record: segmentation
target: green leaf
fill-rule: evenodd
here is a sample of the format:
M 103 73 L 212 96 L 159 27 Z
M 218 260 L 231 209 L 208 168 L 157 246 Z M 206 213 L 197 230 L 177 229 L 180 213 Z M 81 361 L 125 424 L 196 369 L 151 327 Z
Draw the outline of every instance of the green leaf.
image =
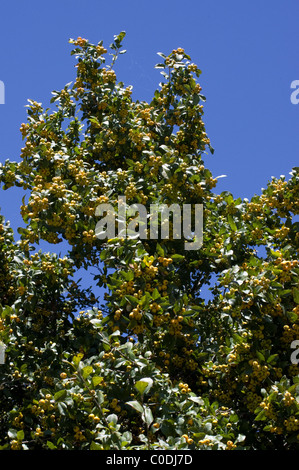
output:
M 65 416 L 65 407 L 64 403 L 59 402 L 58 404 L 58 408 L 59 412 L 61 415 L 61 416 Z
M 230 214 L 228 217 L 228 221 L 230 226 L 233 231 L 237 231 L 237 227 L 234 221 L 232 216 Z
M 233 423 L 237 423 L 239 419 L 237 415 L 236 414 L 232 414 L 229 419 L 230 422 Z
M 265 357 L 264 356 L 261 352 L 257 351 L 256 350 L 256 355 L 259 361 L 263 362 L 265 361 Z
M 130 401 L 125 403 L 127 404 L 133 408 L 137 411 L 141 413 L 143 413 L 143 411 L 144 411 L 142 406 L 138 401 L 134 400 L 135 401 Z
M 193 97 L 193 105 L 197 105 L 199 103 L 200 99 L 200 98 L 198 94 L 194 94 Z
M 176 432 L 173 420 L 167 419 L 169 420 L 164 419 L 162 423 L 161 428 L 162 433 L 167 437 L 172 436 L 173 436 L 177 433 Z
M 139 304 L 139 300 L 133 296 L 131 295 L 125 295 L 125 299 L 126 299 L 129 304 L 130 302 L 130 304 L 135 306 Z
M 97 125 L 95 126 L 100 128 L 101 126 L 97 118 L 93 117 L 90 117 L 89 120 L 92 124 Z
M 109 337 L 109 339 L 115 336 L 119 336 L 120 335 L 120 331 L 118 330 L 114 331 Z
M 189 396 L 188 399 L 202 406 L 203 404 L 204 406 L 204 402 L 202 398 L 194 396 Z
M 91 319 L 90 322 L 95 328 L 99 328 L 103 326 L 103 324 L 101 320 L 99 319 Z
M 152 293 L 152 299 L 155 300 L 161 297 L 161 296 L 157 288 L 155 288 Z
M 165 254 L 163 249 L 159 243 L 157 243 L 156 248 L 157 254 L 160 256 L 164 257 Z
M 171 255 L 172 260 L 175 261 L 179 261 L 179 262 L 184 260 L 185 258 L 185 256 L 178 254 L 175 254 Z
M 121 274 L 123 278 L 127 281 L 130 281 L 134 279 L 134 275 L 133 271 L 129 271 L 127 272 L 122 272 Z M 135 165 L 135 162 L 134 163 Z
M 146 309 L 149 305 L 149 304 L 152 299 L 151 294 L 148 292 L 146 292 L 145 295 L 142 296 L 139 302 L 139 305 L 144 308 Z
M 93 371 L 93 367 L 89 365 L 89 366 L 84 367 L 82 371 L 83 375 L 83 378 L 86 379 Z
M 80 362 L 83 357 L 83 355 L 84 354 L 80 353 L 75 356 L 73 356 L 73 359 L 72 359 L 75 366 L 78 366 Z
M 103 450 L 103 449 L 102 445 L 99 444 L 93 441 L 90 446 L 90 450 Z
M 67 391 L 65 390 L 61 390 L 57 392 L 56 392 L 54 396 L 54 400 L 57 402 L 61 401 L 66 397 L 67 393 Z
M 212 429 L 212 423 L 210 422 L 208 422 L 204 424 L 204 429 L 206 432 L 206 433 L 210 434 Z
M 103 380 L 103 377 L 98 376 L 94 376 L 92 379 L 92 383 L 93 387 L 95 387 L 100 384 Z
M 125 31 L 121 31 L 117 36 L 114 36 L 115 41 L 117 42 L 121 42 L 124 38 L 126 34 L 126 32 Z
M 117 423 L 118 419 L 117 415 L 113 413 L 114 414 L 110 414 L 106 419 L 108 423 L 118 424 Z
M 123 433 L 121 437 L 121 444 L 123 448 L 126 444 L 129 444 L 132 440 L 132 433 L 128 431 L 127 431 Z
M 154 420 L 151 409 L 150 408 L 146 406 L 145 408 L 144 406 L 144 414 L 143 412 L 142 417 L 143 421 L 148 425 L 146 426 L 150 426 Z
M 15 429 L 9 429 L 8 433 L 8 437 L 12 439 L 16 439 L 17 435 L 17 430 Z
M 131 351 L 133 347 L 133 343 L 129 341 L 127 341 L 127 342 L 123 344 L 120 346 L 119 346 L 118 350 L 127 350 L 125 351 L 129 352 Z
M 275 361 L 276 358 L 280 356 L 277 354 L 272 354 L 274 355 L 270 355 L 267 360 L 267 363 L 271 363 L 271 362 Z
M 58 448 L 52 443 L 53 442 L 48 441 L 47 442 L 47 446 L 50 448 L 48 449 L 54 450 Z
M 24 438 L 24 432 L 23 430 L 19 430 L 17 433 L 17 440 L 22 441 Z
M 255 419 L 255 421 L 265 421 L 267 419 L 265 415 L 265 411 L 263 410 L 259 412 Z
M 299 289 L 297 288 L 293 288 L 293 298 L 296 303 L 299 304 Z
M 270 251 L 271 255 L 275 257 L 275 258 L 279 258 L 281 256 L 280 252 L 272 250 L 271 248 Z
M 232 336 L 234 340 L 237 344 L 241 344 L 243 342 L 243 338 L 239 335 L 235 333 L 233 333 Z
M 150 378 L 143 378 L 135 383 L 135 387 L 141 395 L 149 391 L 153 384 L 153 380 Z
M 100 404 L 104 403 L 105 398 L 103 393 L 100 389 L 99 391 L 97 391 L 96 395 L 98 403 Z
M 114 363 L 114 365 L 115 369 L 119 368 L 123 365 L 127 363 L 127 359 L 123 358 L 118 358 Z
M 158 69 L 165 69 L 165 64 L 161 63 L 159 63 L 155 65 L 155 68 Z

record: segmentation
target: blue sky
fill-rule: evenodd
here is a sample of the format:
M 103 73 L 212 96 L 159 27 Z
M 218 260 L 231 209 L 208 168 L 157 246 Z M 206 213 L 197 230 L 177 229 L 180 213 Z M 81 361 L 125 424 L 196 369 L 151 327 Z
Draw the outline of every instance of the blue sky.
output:
M 214 176 L 225 174 L 226 178 L 219 180 L 218 191 L 229 190 L 235 197 L 250 198 L 264 187 L 271 176 L 288 175 L 293 166 L 298 166 L 299 136 L 299 106 L 291 103 L 291 82 L 299 79 L 299 43 L 298 28 L 299 0 L 225 0 L 150 0 L 105 1 L 99 0 L 53 0 L 49 2 L 17 0 L 0 4 L 0 79 L 5 85 L 5 104 L 0 104 L 0 161 L 7 159 L 18 160 L 22 143 L 19 127 L 26 119 L 26 105 L 29 98 L 41 102 L 47 108 L 53 90 L 61 89 L 75 77 L 75 58 L 70 56 L 71 46 L 68 38 L 84 37 L 95 43 L 102 39 L 107 47 L 112 41 L 114 35 L 125 29 L 127 34 L 124 45 L 128 53 L 120 57 L 116 67 L 118 78 L 134 88 L 134 98 L 150 100 L 162 77 L 154 67 L 159 60 L 158 52 L 170 53 L 173 48 L 183 47 L 202 71 L 200 81 L 206 99 L 204 120 L 215 154 L 205 159 Z M 19 211 L 21 196 L 19 191 L 13 189 L 6 192 L 0 191 L 1 213 L 8 219 L 15 230 L 21 222 Z

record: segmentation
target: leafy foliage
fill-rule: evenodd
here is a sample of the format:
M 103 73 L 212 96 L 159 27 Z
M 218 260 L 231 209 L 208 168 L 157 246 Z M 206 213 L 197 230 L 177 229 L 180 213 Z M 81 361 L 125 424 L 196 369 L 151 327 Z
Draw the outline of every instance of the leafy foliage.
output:
M 202 120 L 204 98 L 197 80 L 201 72 L 181 47 L 166 56 L 160 52 L 163 80 L 150 103 L 132 100 L 132 89 L 117 81 L 114 65 L 122 51 L 123 32 L 113 39 L 110 62 L 102 42 L 94 45 L 81 38 L 72 41 L 76 58 L 77 76 L 75 82 L 52 94 L 53 110 L 30 99 L 27 122 L 20 127 L 25 142 L 19 162 L 6 161 L 0 168 L 0 177 L 4 191 L 15 185 L 25 190 L 21 211 L 26 227 L 19 229 L 20 240 L 15 243 L 12 231 L 2 216 L 0 227 L 0 338 L 6 345 L 6 362 L 0 366 L 0 446 L 5 449 L 296 449 L 299 437 L 299 367 L 291 362 L 292 344 L 299 339 L 298 258 L 298 222 L 293 218 L 298 212 L 298 167 L 291 171 L 289 180 L 272 178 L 262 193 L 249 200 L 236 199 L 229 192 L 215 193 L 216 179 L 205 165 L 204 157 L 213 151 Z M 185 250 L 183 241 L 171 236 L 167 239 L 114 238 L 102 241 L 95 236 L 96 206 L 107 201 L 117 209 L 118 195 L 125 195 L 129 204 L 204 204 L 204 229 L 203 244 L 200 250 Z M 41 239 L 55 245 L 65 240 L 69 247 L 67 257 L 35 250 Z M 79 268 L 93 268 L 95 273 L 91 289 L 83 289 L 73 278 Z M 96 286 L 107 288 L 102 306 L 93 293 Z M 211 300 L 204 299 L 201 289 L 212 281 Z

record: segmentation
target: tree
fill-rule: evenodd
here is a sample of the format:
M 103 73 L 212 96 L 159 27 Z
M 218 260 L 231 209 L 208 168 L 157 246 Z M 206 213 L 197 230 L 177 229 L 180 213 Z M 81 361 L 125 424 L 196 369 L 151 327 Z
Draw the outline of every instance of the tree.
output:
M 163 80 L 150 103 L 132 100 L 132 89 L 117 81 L 114 66 L 120 54 L 125 33 L 121 32 L 110 46 L 111 61 L 102 41 L 95 45 L 80 37 L 73 41 L 77 70 L 76 81 L 53 93 L 53 108 L 44 109 L 40 103 L 29 100 L 27 122 L 20 127 L 25 142 L 19 162 L 6 161 L 0 168 L 0 177 L 4 191 L 15 185 L 26 190 L 20 209 L 26 228 L 19 228 L 20 240 L 15 243 L 12 231 L 3 218 L 0 228 L 1 260 L 0 276 L 1 340 L 6 344 L 6 362 L 0 366 L 1 383 L 0 441 L 1 449 L 293 449 L 299 445 L 299 407 L 298 403 L 299 371 L 295 347 L 299 339 L 298 240 L 298 223 L 293 220 L 298 211 L 298 167 L 291 171 L 289 180 L 273 178 L 262 192 L 249 200 L 236 199 L 227 191 L 217 194 L 214 189 L 217 182 L 205 164 L 206 155 L 213 152 L 202 118 L 204 98 L 197 80 L 201 72 L 181 47 L 166 56 L 160 52 Z M 108 239 L 97 236 L 97 207 L 108 202 L 117 212 L 119 195 L 126 197 L 127 204 L 141 204 L 148 209 L 153 205 L 190 204 L 194 212 L 195 204 L 203 204 L 203 245 L 197 250 L 185 250 L 185 239 L 177 237 L 172 229 L 168 238 L 128 237 L 117 234 L 124 221 L 116 216 L 116 235 Z M 93 286 L 85 290 L 73 280 L 78 268 L 94 269 Z M 67 257 L 37 249 L 41 239 L 57 246 L 64 240 L 68 247 Z M 96 285 L 108 289 L 102 306 L 93 291 Z M 126 223 L 140 230 L 136 213 L 128 213 Z M 212 282 L 211 299 L 204 299 L 201 289 Z

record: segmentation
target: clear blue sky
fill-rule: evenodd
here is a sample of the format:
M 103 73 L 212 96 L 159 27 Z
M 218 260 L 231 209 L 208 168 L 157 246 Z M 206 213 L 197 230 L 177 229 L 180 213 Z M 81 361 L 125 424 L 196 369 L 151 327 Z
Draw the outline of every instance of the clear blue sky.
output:
M 158 50 L 168 54 L 173 48 L 184 47 L 203 72 L 199 80 L 207 98 L 204 117 L 206 128 L 216 153 L 205 161 L 215 176 L 224 174 L 228 177 L 220 180 L 218 190 L 230 190 L 234 196 L 249 197 L 260 192 L 271 176 L 287 175 L 293 166 L 298 166 L 299 142 L 299 106 L 291 103 L 291 82 L 299 79 L 299 37 L 298 32 L 299 0 L 184 0 L 150 0 L 105 1 L 99 0 L 54 0 L 50 2 L 17 0 L 0 4 L 0 79 L 5 85 L 5 104 L 0 105 L 0 162 L 7 158 L 18 160 L 22 143 L 19 128 L 21 123 L 26 121 L 25 106 L 29 97 L 48 107 L 52 89 L 60 89 L 74 78 L 75 59 L 70 56 L 69 38 L 84 37 L 95 43 L 102 39 L 107 47 L 112 41 L 114 35 L 125 29 L 127 35 L 124 45 L 128 52 L 120 58 L 116 68 L 119 79 L 133 86 L 135 98 L 149 100 L 162 77 L 153 67 L 159 61 Z M 19 224 L 20 193 L 15 190 L 0 193 L 1 212 L 10 220 L 14 230 Z

